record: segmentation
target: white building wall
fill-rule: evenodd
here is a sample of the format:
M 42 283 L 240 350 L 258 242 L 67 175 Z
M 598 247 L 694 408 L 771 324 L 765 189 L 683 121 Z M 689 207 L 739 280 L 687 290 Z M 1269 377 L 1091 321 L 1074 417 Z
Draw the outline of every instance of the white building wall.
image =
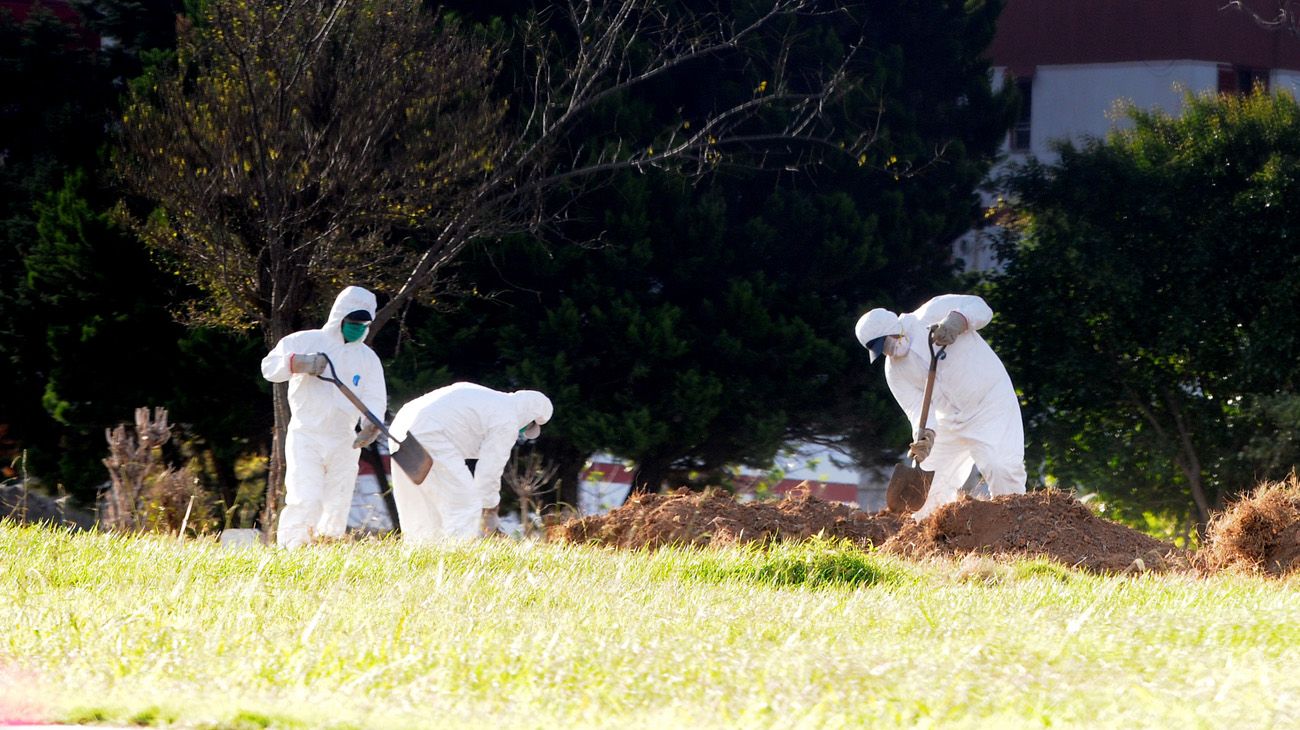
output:
M 1131 102 L 1142 109 L 1159 109 L 1175 114 L 1180 111 L 1184 94 L 1218 90 L 1218 64 L 1196 61 L 1154 61 L 1150 62 L 1037 67 L 1033 78 L 1029 152 L 1046 161 L 1054 161 L 1056 156 L 1051 147 L 1053 141 L 1065 139 L 1077 140 L 1085 136 L 1103 137 L 1116 126 L 1126 126 L 1126 121 L 1118 111 L 1120 103 Z
M 1276 91 L 1284 91 L 1289 93 L 1294 97 L 1300 98 L 1300 72 L 1294 71 L 1274 70 L 1270 79 L 1270 88 Z
M 1145 110 L 1158 109 L 1174 114 L 1181 112 L 1184 94 L 1218 91 L 1218 63 L 1185 60 L 1122 63 L 1065 65 L 1040 65 L 1034 70 L 1031 91 L 1030 145 L 1028 150 L 1010 151 L 1008 138 L 1001 147 L 1005 160 L 990 172 L 995 178 L 1006 164 L 1022 161 L 1030 154 L 1048 163 L 1058 160 L 1052 144 L 1061 140 L 1078 141 L 1085 137 L 1103 137 L 1113 129 L 1126 127 L 1129 123 L 1120 111 L 1120 104 L 1130 102 Z M 953 256 L 962 261 L 967 271 L 989 271 L 999 267 L 991 242 L 998 232 L 996 228 L 969 231 L 953 243 Z M 1300 73 L 1275 72 L 1273 80 L 1275 87 L 1300 88 Z M 1005 81 L 1006 68 L 994 68 L 995 88 Z M 982 193 L 984 205 L 992 205 L 994 201 L 987 193 Z

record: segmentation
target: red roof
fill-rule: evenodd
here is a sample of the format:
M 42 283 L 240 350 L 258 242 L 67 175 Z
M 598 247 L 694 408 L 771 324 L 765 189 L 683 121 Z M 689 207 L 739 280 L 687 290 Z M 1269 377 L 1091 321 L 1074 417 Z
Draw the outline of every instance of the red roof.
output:
M 1300 70 L 1300 39 L 1288 32 L 1261 28 L 1245 13 L 1214 0 L 1007 0 L 988 54 L 993 64 L 1026 74 L 1037 66 L 1172 60 L 1194 60 L 1254 68 Z M 1250 3 L 1268 18 L 1276 14 L 1276 3 L 1259 0 Z
M 26 19 L 35 5 L 39 4 L 54 14 L 58 18 L 80 24 L 81 16 L 72 5 L 64 0 L 35 0 L 0 0 L 0 8 L 9 12 L 15 20 L 21 22 Z

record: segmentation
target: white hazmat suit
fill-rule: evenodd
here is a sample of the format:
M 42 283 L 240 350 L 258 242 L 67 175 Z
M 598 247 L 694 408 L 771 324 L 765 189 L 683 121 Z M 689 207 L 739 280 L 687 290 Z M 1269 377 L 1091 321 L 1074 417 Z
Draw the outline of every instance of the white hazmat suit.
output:
M 346 343 L 340 326 L 346 316 L 358 310 L 367 312 L 372 319 L 376 309 L 376 297 L 364 288 L 349 286 L 338 295 L 323 328 L 296 332 L 281 339 L 261 363 L 263 376 L 270 382 L 289 382 L 288 396 L 291 413 L 286 442 L 286 497 L 278 522 L 277 543 L 290 548 L 309 542 L 315 536 L 337 537 L 344 534 L 358 472 L 359 450 L 352 446 L 362 414 L 333 384 L 310 374 L 291 372 L 292 358 L 320 352 L 329 356 L 339 377 L 372 412 L 381 417 L 386 411 L 387 395 L 382 366 L 376 354 L 363 340 Z
M 950 294 L 934 297 L 914 312 L 896 316 L 886 310 L 871 310 L 858 321 L 857 336 L 864 346 L 879 336 L 903 335 L 904 339 L 886 350 L 885 374 L 888 386 L 909 419 L 914 436 L 919 431 L 921 407 L 931 359 L 928 342 L 929 328 L 957 311 L 969 324 L 946 349 L 947 357 L 939 361 L 926 427 L 935 430 L 933 447 L 920 466 L 935 473 L 925 504 L 912 516 L 920 521 L 942 505 L 955 500 L 974 466 L 985 479 L 991 496 L 1025 493 L 1024 440 L 1022 420 L 1017 396 L 1002 362 L 978 333 L 992 318 L 992 309 L 979 296 Z
M 554 409 L 549 399 L 540 392 L 527 390 L 505 393 L 464 381 L 432 391 L 404 405 L 395 415 L 390 431 L 396 440 L 412 435 L 431 453 L 433 468 L 422 484 L 415 485 L 402 470 L 393 470 L 394 493 L 404 540 L 418 543 L 447 538 L 468 540 L 479 536 L 483 510 L 494 509 L 499 505 L 502 474 L 522 430 L 534 423 L 539 426 L 549 421 Z M 472 476 L 466 464 L 466 459 L 478 459 Z M 537 428 L 530 428 L 529 438 L 536 436 Z

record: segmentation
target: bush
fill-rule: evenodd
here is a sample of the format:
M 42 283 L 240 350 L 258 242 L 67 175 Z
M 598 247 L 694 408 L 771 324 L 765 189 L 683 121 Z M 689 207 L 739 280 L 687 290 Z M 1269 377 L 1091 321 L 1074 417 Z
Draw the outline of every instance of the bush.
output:
M 111 478 L 111 486 L 101 501 L 101 523 L 107 528 L 120 531 L 183 532 L 187 529 L 200 534 L 219 528 L 214 497 L 205 490 L 188 465 L 175 470 L 162 459 L 162 446 L 172 438 L 165 408 L 155 408 L 151 416 L 148 408 L 137 408 L 135 414 L 134 430 L 124 423 L 106 432 L 110 456 L 103 461 Z

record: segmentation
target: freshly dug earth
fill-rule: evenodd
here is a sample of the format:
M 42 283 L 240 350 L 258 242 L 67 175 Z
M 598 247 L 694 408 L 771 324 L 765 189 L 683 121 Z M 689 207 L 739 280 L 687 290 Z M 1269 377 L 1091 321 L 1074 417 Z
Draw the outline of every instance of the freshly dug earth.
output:
M 1264 483 L 1229 506 L 1212 520 L 1208 528 L 1206 545 L 1198 552 L 1198 564 L 1205 570 L 1240 568 L 1281 576 L 1300 570 L 1300 479 L 1294 475 L 1282 482 Z
M 785 500 L 739 503 L 727 492 L 716 490 L 697 492 L 682 490 L 666 494 L 633 495 L 625 505 L 606 514 L 575 519 L 553 527 L 548 532 L 548 539 L 574 543 L 590 543 L 625 548 L 656 548 L 669 545 L 713 546 L 757 542 L 801 540 L 819 534 L 832 538 L 843 538 L 863 547 L 882 544 L 901 527 L 906 517 L 890 513 L 867 514 L 843 504 L 813 498 L 806 489 L 795 489 Z
M 999 497 L 987 502 L 968 499 L 946 505 L 918 524 L 906 516 L 888 512 L 867 514 L 842 504 L 820 500 L 799 489 L 783 501 L 739 503 L 723 491 L 696 493 L 683 490 L 663 495 L 640 495 L 608 514 L 578 519 L 550 528 L 549 539 L 630 548 L 655 548 L 670 544 L 708 546 L 779 540 L 800 540 L 818 534 L 909 556 L 981 553 L 1022 557 L 1044 556 L 1069 565 L 1103 573 L 1131 569 L 1163 569 L 1186 563 L 1186 558 L 1176 547 L 1095 515 L 1071 495 L 1054 490 Z
M 1070 494 L 1055 490 L 1042 490 L 1020 495 L 1006 495 L 983 501 L 966 498 L 943 506 L 921 522 L 908 521 L 901 530 L 882 546 L 883 550 L 909 556 L 952 555 L 975 553 L 1021 557 L 1044 557 L 1072 566 L 1095 572 L 1118 572 L 1126 570 L 1164 570 L 1188 565 L 1187 556 L 1178 548 L 1120 524 L 1098 517 Z

